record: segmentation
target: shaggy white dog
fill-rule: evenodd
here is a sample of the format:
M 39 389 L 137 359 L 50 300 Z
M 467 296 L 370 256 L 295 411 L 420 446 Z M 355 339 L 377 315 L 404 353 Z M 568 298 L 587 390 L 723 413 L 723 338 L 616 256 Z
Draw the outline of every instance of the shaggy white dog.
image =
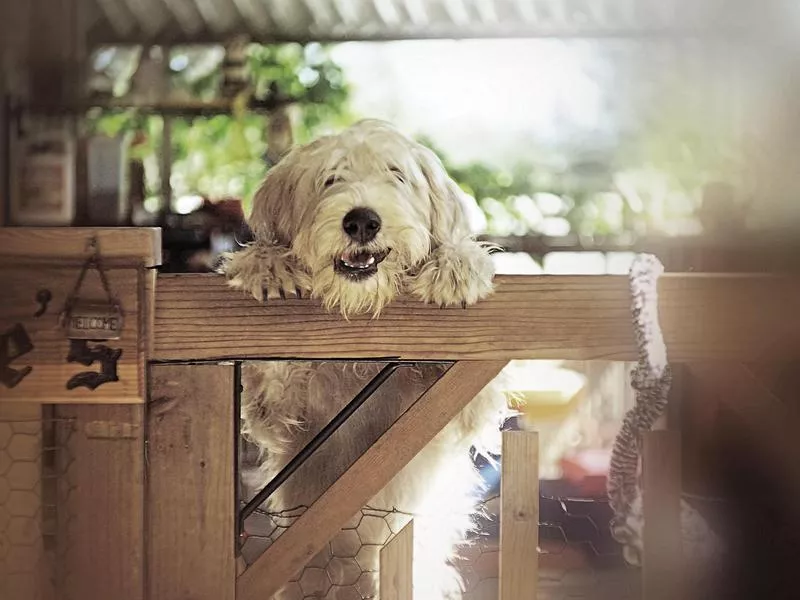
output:
M 346 316 L 361 313 L 377 314 L 397 295 L 405 292 L 423 301 L 446 306 L 467 306 L 491 294 L 494 271 L 489 249 L 472 238 L 460 190 L 434 154 L 381 121 L 364 121 L 337 135 L 324 137 L 290 152 L 269 173 L 255 197 L 249 221 L 255 241 L 228 257 L 224 270 L 232 286 L 247 291 L 259 300 L 307 294 Z M 460 581 L 448 560 L 471 525 L 479 479 L 470 457 L 470 447 L 498 450 L 500 422 L 508 415 L 508 401 L 495 382 L 488 386 L 369 503 L 369 507 L 415 514 L 414 588 L 416 600 L 440 600 L 460 597 Z M 264 479 L 272 478 L 372 375 L 362 366 L 341 363 L 267 362 L 247 364 L 243 370 L 242 420 L 244 434 L 262 449 Z M 375 440 L 397 416 L 398 408 L 419 395 L 427 384 L 418 369 L 395 372 L 381 402 L 372 402 L 352 418 L 345 431 L 340 431 L 269 502 L 270 511 L 310 504 L 363 450 L 364 440 Z M 357 563 L 365 571 L 377 570 L 377 552 L 369 564 Z M 366 598 L 377 592 L 360 587 L 357 593 Z

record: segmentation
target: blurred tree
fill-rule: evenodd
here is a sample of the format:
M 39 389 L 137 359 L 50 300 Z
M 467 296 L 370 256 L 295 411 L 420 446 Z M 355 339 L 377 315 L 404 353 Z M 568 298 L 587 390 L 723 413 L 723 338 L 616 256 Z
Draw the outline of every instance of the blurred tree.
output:
M 624 233 L 632 228 L 628 216 L 633 212 L 625 196 L 614 183 L 614 158 L 585 159 L 576 148 L 549 149 L 542 154 L 549 160 L 523 159 L 506 169 L 484 162 L 454 164 L 432 140 L 421 136 L 420 141 L 435 151 L 442 159 L 449 173 L 467 193 L 474 197 L 487 218 L 487 233 L 497 235 L 564 235 L 571 233 L 583 235 L 611 235 Z M 175 199 L 188 195 L 201 195 L 214 199 L 227 197 L 242 198 L 246 209 L 268 166 L 265 160 L 267 122 L 264 114 L 249 112 L 241 102 L 236 102 L 232 114 L 172 118 L 173 168 L 171 182 Z M 250 82 L 255 98 L 265 98 L 274 85 L 282 94 L 296 100 L 294 138 L 300 144 L 326 131 L 338 129 L 353 122 L 356 117 L 348 108 L 349 90 L 343 71 L 332 59 L 327 45 L 311 44 L 250 45 L 246 53 Z M 218 97 L 223 76 L 221 67 L 225 54 L 222 46 L 210 47 L 175 47 L 170 50 L 168 64 L 173 95 L 197 101 L 211 101 Z M 162 118 L 132 110 L 118 111 L 105 110 L 92 115 L 90 122 L 93 129 L 112 135 L 139 132 L 136 150 L 144 162 L 149 194 L 155 196 L 160 188 L 158 160 L 162 134 Z M 138 57 L 120 52 L 118 60 L 101 60 L 100 69 L 115 80 L 115 95 L 125 95 Z M 663 147 L 672 149 L 674 140 L 664 140 Z M 668 151 L 661 151 L 662 158 L 672 156 Z M 649 148 L 651 154 L 660 154 L 657 148 Z M 642 140 L 636 140 L 640 153 Z
M 486 216 L 488 235 L 516 235 L 539 234 L 555 236 L 576 233 L 584 235 L 604 235 L 622 233 L 622 199 L 612 199 L 610 165 L 593 164 L 594 172 L 585 173 L 576 165 L 559 168 L 532 160 L 518 162 L 507 169 L 480 162 L 456 164 L 429 138 L 421 135 L 418 140 L 438 154 L 448 172 L 466 193 L 473 197 Z
M 264 160 L 266 121 L 265 114 L 249 112 L 241 102 L 235 104 L 232 114 L 172 118 L 173 165 L 171 182 L 175 198 L 187 195 L 201 195 L 211 198 L 236 197 L 249 202 L 267 167 Z M 301 143 L 330 128 L 336 128 L 353 120 L 347 106 L 349 90 L 340 67 L 333 62 L 325 45 L 312 43 L 307 45 L 289 44 L 266 46 L 254 44 L 248 47 L 247 61 L 251 85 L 256 98 L 264 98 L 272 86 L 293 100 L 297 107 L 294 133 L 296 141 Z M 169 53 L 169 68 L 173 97 L 183 97 L 198 101 L 209 101 L 217 97 L 222 80 L 221 64 L 225 54 L 221 48 L 175 47 Z M 160 188 L 158 160 L 162 137 L 162 118 L 129 109 L 93 111 L 88 120 L 90 130 L 114 136 L 137 133 L 140 141 L 135 150 L 144 161 L 149 195 L 156 195 Z M 121 54 L 119 60 L 105 59 L 100 67 L 116 79 L 114 87 L 119 96 L 127 91 L 131 74 L 135 68 L 120 67 L 119 62 L 137 61 L 139 57 Z

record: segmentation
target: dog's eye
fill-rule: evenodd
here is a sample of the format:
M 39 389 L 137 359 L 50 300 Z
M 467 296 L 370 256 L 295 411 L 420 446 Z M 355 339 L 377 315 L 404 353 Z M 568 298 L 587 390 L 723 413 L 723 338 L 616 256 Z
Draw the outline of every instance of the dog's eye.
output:
M 327 188 L 332 186 L 340 181 L 340 177 L 336 175 L 331 175 L 325 180 L 324 184 L 324 187 Z
M 399 168 L 395 167 L 390 167 L 390 170 L 394 177 L 401 183 L 406 183 L 406 179 L 403 173 Z

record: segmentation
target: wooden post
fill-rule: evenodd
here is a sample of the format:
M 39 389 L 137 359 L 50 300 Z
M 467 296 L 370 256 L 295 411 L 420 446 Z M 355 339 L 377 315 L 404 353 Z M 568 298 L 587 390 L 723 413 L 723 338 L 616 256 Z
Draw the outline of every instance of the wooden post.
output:
M 403 527 L 380 551 L 380 596 L 382 600 L 412 600 L 413 596 L 413 519 Z
M 56 451 L 59 468 L 59 494 L 57 507 L 59 563 L 57 567 L 57 587 L 63 598 L 106 598 L 118 600 L 144 600 L 144 429 L 142 405 L 71 405 L 56 405 Z
M 539 479 L 539 443 L 538 432 L 507 431 L 503 433 L 502 450 L 500 537 L 500 563 L 499 600 L 535 600 L 537 596 L 538 574 Z
M 165 225 L 166 217 L 171 211 L 172 197 L 172 190 L 171 181 L 173 154 L 172 137 L 172 121 L 171 117 L 167 115 L 162 115 L 162 139 L 160 157 L 160 170 L 159 174 L 161 182 L 160 204 L 158 214 L 158 224 L 162 226 Z
M 197 600 L 234 600 L 236 575 L 235 560 L 235 491 L 234 418 L 235 373 L 233 364 L 203 365 L 155 365 L 151 367 L 150 391 L 147 420 L 149 432 L 147 469 L 148 479 L 147 503 L 149 516 L 147 532 L 148 600 L 174 600 L 178 598 Z
M 0 266 L 3 270 L 7 292 L 0 307 L 0 351 L 3 370 L 0 386 L 0 414 L 28 414 L 28 419 L 0 425 L 0 528 L 4 531 L 6 514 L 12 518 L 6 531 L 12 544 L 25 545 L 25 561 L 18 555 L 0 569 L 0 598 L 27 600 L 30 589 L 21 575 L 35 566 L 40 573 L 36 598 L 113 598 L 117 600 L 144 600 L 144 492 L 145 482 L 144 369 L 149 349 L 144 342 L 151 334 L 155 273 L 147 270 L 160 264 L 160 232 L 151 229 L 83 228 L 24 228 L 0 228 Z M 90 239 L 96 238 L 111 287 L 126 313 L 120 339 L 74 348 L 58 324 L 58 318 L 87 258 Z M 104 291 L 96 273 L 87 273 L 80 297 L 105 298 Z M 42 547 L 47 555 L 44 561 L 34 556 Z M 0 534 L 0 557 L 7 550 Z M 13 492 L 4 506 L 5 488 Z M 12 585 L 10 595 L 4 593 L 3 584 Z M 9 578 L 1 572 L 7 566 Z
M 683 597 L 680 565 L 682 554 L 681 501 L 681 446 L 680 433 L 672 430 L 649 431 L 644 437 L 643 472 L 644 483 L 643 496 L 644 527 L 643 538 L 644 547 L 643 568 L 643 600 L 679 600 Z

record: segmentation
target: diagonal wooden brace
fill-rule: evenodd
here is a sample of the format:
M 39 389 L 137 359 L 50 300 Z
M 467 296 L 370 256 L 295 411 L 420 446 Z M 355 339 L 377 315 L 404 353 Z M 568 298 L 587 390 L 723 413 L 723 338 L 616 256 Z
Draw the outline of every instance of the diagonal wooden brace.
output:
M 313 504 L 294 523 L 268 550 L 237 579 L 237 600 L 261 600 L 271 597 L 315 555 L 341 528 L 346 522 L 376 494 L 442 430 L 506 365 L 507 361 L 457 362 L 411 407 Z

